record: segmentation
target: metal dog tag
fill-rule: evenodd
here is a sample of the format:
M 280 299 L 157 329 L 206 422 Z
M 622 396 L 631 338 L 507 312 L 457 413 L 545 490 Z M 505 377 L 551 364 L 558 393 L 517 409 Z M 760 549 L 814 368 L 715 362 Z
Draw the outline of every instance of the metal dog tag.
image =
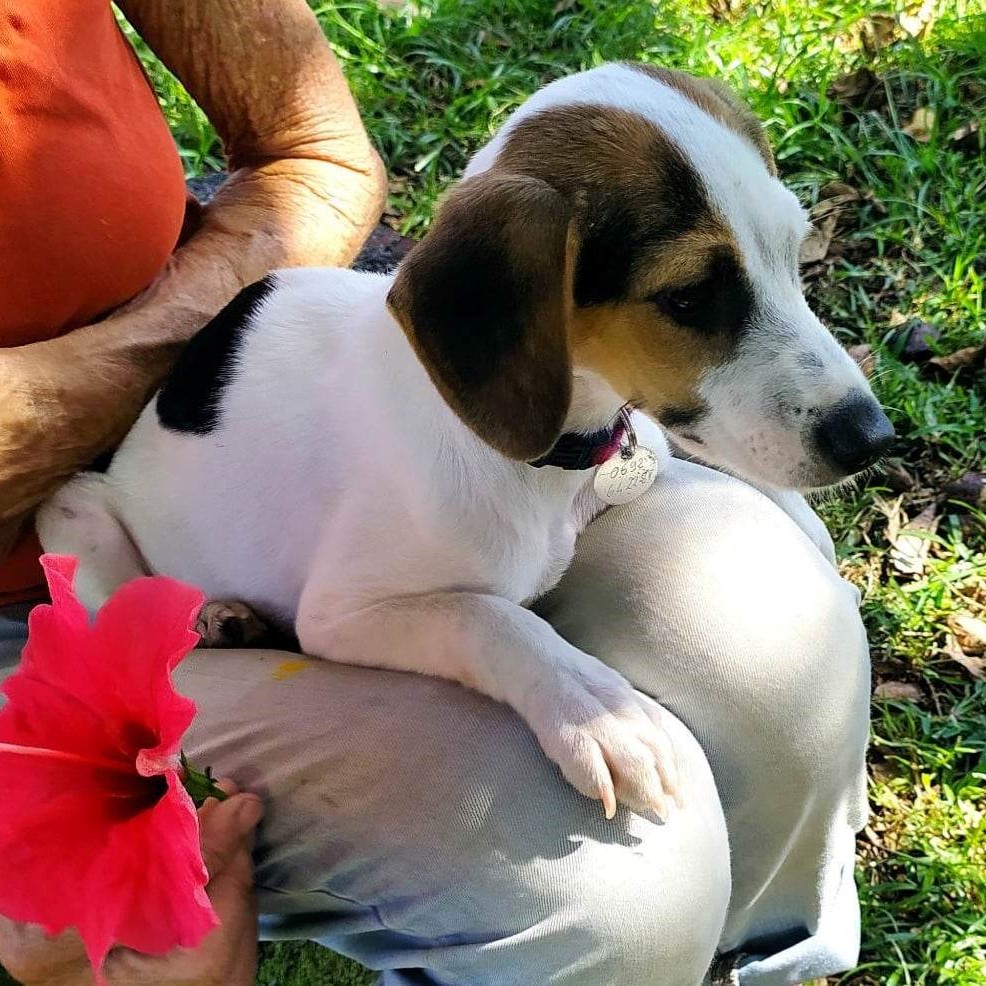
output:
M 608 505 L 618 505 L 630 502 L 648 490 L 655 480 L 658 470 L 658 461 L 656 455 L 649 449 L 636 444 L 635 447 L 624 449 L 622 454 L 618 455 L 599 466 L 594 478 L 594 489 L 598 496 Z

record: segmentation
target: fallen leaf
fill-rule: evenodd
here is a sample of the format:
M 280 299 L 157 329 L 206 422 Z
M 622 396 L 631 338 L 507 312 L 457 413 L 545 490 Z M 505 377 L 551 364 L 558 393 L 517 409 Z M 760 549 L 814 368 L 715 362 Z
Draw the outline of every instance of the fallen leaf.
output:
M 936 514 L 934 505 L 929 505 L 922 512 L 899 528 L 895 537 L 891 538 L 890 561 L 894 568 L 902 574 L 917 576 L 923 574 L 931 544 L 931 537 L 937 528 L 939 519 Z
M 986 507 L 986 473 L 968 472 L 958 479 L 951 482 L 944 487 L 944 495 L 950 499 L 976 507 Z
M 846 352 L 859 366 L 865 377 L 870 378 L 875 371 L 877 363 L 877 359 L 872 347 L 867 344 L 859 344 L 847 347 Z
M 862 68 L 838 78 L 832 82 L 827 91 L 828 97 L 840 103 L 859 109 L 874 108 L 887 98 L 880 78 L 870 68 Z
M 923 696 L 922 691 L 915 684 L 898 681 L 885 681 L 875 687 L 873 694 L 875 699 L 886 700 L 920 701 Z
M 883 463 L 880 469 L 881 476 L 888 487 L 897 493 L 911 492 L 916 486 L 916 481 L 914 477 L 904 466 L 900 460 L 890 460 Z
M 834 197 L 843 196 L 853 199 L 860 199 L 864 196 L 858 189 L 844 181 L 839 180 L 836 180 L 825 183 L 819 190 L 819 199 L 829 199 Z
M 799 253 L 800 263 L 809 264 L 823 260 L 827 255 L 835 230 L 838 218 L 837 214 L 833 212 L 825 216 L 818 222 L 814 223 L 809 233 L 802 242 Z
M 874 498 L 874 505 L 879 512 L 883 514 L 887 521 L 887 528 L 886 535 L 887 541 L 892 545 L 897 538 L 905 520 L 902 509 L 903 497 L 899 496 L 892 501 L 888 501 L 878 496 Z
M 960 373 L 972 373 L 982 370 L 986 363 L 986 344 L 976 346 L 966 347 L 949 354 L 928 360 L 925 365 L 928 371 L 944 377 L 948 377 Z
M 744 4 L 744 0 L 708 0 L 708 7 L 710 15 L 713 20 L 721 22 L 732 19 L 741 12 Z
M 820 188 L 818 200 L 811 210 L 811 218 L 817 221 L 834 212 L 840 211 L 848 204 L 861 201 L 863 197 L 858 190 L 842 182 L 831 182 Z
M 986 649 L 986 622 L 965 612 L 960 612 L 949 617 L 948 624 L 962 649 L 966 654 L 982 654 Z
M 921 143 L 928 143 L 931 139 L 936 117 L 934 110 L 928 107 L 919 107 L 915 111 L 910 122 L 902 128 L 902 132 Z
M 976 153 L 982 149 L 982 140 L 980 134 L 980 123 L 976 120 L 972 120 L 953 131 L 949 136 L 949 141 L 954 145 L 956 149 L 966 153 Z
M 936 5 L 934 0 L 925 0 L 917 10 L 901 13 L 897 19 L 901 27 L 910 37 L 920 38 L 934 22 L 936 13 Z
M 965 654 L 954 635 L 948 632 L 943 650 L 948 657 L 966 669 L 973 677 L 986 680 L 986 660 Z
M 860 21 L 858 26 L 860 39 L 863 49 L 872 56 L 878 54 L 880 50 L 892 42 L 897 34 L 900 26 L 896 17 L 888 14 L 874 14 Z
M 915 318 L 907 322 L 897 335 L 901 359 L 905 362 L 922 362 L 930 358 L 933 354 L 931 343 L 935 342 L 941 335 L 941 330 L 935 326 L 919 319 Z

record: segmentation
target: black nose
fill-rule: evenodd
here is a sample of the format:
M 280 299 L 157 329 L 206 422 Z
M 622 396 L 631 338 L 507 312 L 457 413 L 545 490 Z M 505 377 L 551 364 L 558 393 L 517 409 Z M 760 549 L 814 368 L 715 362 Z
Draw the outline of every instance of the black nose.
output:
M 873 398 L 858 391 L 853 391 L 825 412 L 814 428 L 814 441 L 820 454 L 847 474 L 856 473 L 871 465 L 890 448 L 895 436 L 892 424 Z

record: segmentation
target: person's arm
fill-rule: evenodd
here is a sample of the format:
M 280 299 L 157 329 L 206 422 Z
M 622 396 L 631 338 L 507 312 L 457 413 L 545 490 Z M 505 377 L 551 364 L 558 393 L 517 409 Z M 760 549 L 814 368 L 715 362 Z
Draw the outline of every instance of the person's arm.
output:
M 303 0 L 119 0 L 121 9 L 148 44 L 185 85 L 220 133 L 233 175 L 204 212 L 200 228 L 171 258 L 162 274 L 144 293 L 102 321 L 47 342 L 0 351 L 0 552 L 23 517 L 68 477 L 121 440 L 187 339 L 242 288 L 274 268 L 303 265 L 346 265 L 351 262 L 382 211 L 386 187 L 382 164 L 369 143 L 348 87 L 315 18 Z

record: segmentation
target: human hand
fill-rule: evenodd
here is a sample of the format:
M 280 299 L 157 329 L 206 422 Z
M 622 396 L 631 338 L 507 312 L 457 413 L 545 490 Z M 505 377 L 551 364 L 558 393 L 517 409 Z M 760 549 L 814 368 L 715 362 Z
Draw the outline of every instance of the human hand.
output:
M 252 848 L 253 834 L 263 812 L 261 800 L 251 793 L 238 793 L 230 780 L 219 784 L 231 796 L 222 802 L 210 798 L 199 811 L 200 835 L 203 858 L 210 878 L 206 891 L 221 923 L 196 949 L 177 949 L 163 956 L 148 956 L 123 948 L 115 948 L 108 954 L 103 972 L 110 986 L 252 986 L 255 974 L 257 942 L 257 912 L 253 889 Z M 71 931 L 49 938 L 38 926 L 19 924 L 0 917 L 0 962 L 23 986 L 93 986 L 93 976 L 77 933 Z

